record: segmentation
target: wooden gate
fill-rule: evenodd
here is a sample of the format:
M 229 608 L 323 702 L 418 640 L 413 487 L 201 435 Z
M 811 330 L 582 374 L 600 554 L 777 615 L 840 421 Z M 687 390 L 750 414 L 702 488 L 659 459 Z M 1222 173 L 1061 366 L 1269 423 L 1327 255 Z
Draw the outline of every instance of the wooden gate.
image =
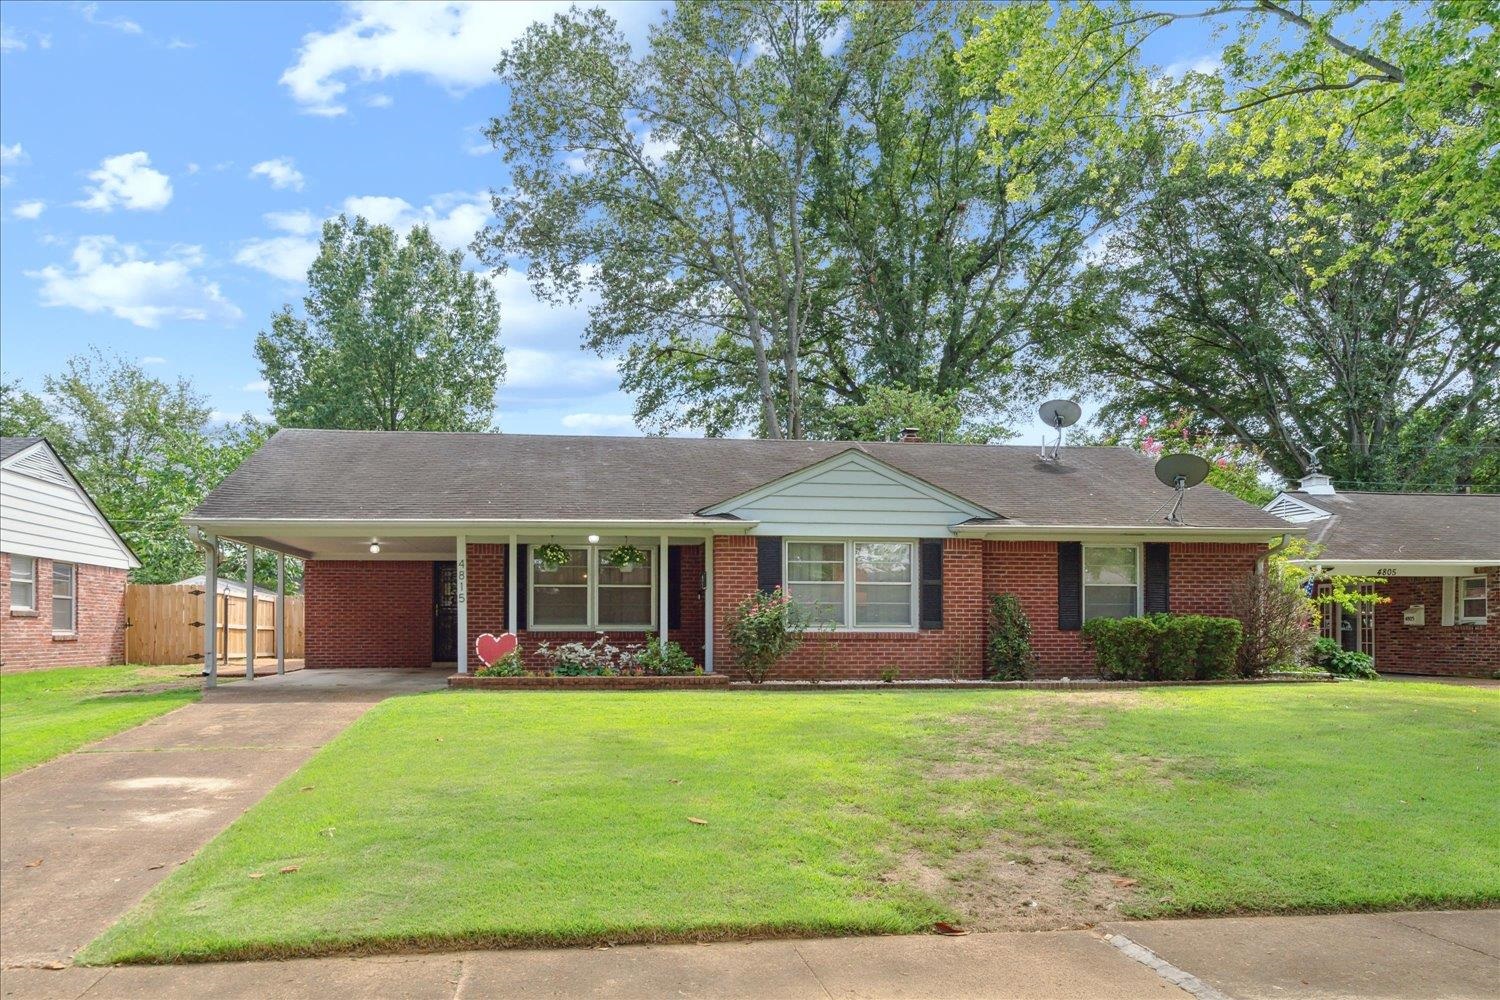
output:
M 202 663 L 205 641 L 202 633 L 205 610 L 203 588 L 186 585 L 126 585 L 126 661 L 132 663 L 155 664 Z M 244 661 L 246 650 L 246 600 L 243 596 L 218 594 L 216 646 L 221 662 Z M 275 598 L 257 595 L 255 653 L 258 659 L 275 657 Z M 302 659 L 304 652 L 304 604 L 301 595 L 285 597 L 286 624 L 285 655 L 288 659 Z

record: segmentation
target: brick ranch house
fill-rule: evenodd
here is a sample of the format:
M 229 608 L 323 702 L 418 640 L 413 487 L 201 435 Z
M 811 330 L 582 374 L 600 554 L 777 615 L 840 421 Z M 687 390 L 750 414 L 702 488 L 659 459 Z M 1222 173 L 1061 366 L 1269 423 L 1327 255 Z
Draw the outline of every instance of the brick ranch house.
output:
M 891 665 L 905 678 L 982 677 L 988 601 L 995 593 L 1016 593 L 1032 623 L 1042 676 L 1089 676 L 1093 663 L 1079 631 L 1087 618 L 1158 610 L 1226 615 L 1231 585 L 1256 569 L 1271 543 L 1301 529 L 1207 486 L 1190 491 L 1184 525 L 1165 522 L 1161 509 L 1172 493 L 1156 480 L 1149 460 L 1120 448 L 1070 448 L 1053 464 L 1026 447 L 937 444 L 282 430 L 242 464 L 187 517 L 207 548 L 228 539 L 305 559 L 306 666 L 313 668 L 471 666 L 475 639 L 483 633 L 517 632 L 527 666 L 540 666 L 537 643 L 592 639 L 603 632 L 624 643 L 641 642 L 664 621 L 669 635 L 710 671 L 736 672 L 725 620 L 748 594 L 782 585 L 826 624 L 772 675 L 790 678 L 872 678 Z M 626 572 L 607 564 L 608 552 L 627 542 L 646 553 L 645 563 Z M 564 545 L 569 562 L 549 568 L 534 557 L 537 545 Z
M 1326 575 L 1378 578 L 1366 586 L 1387 600 L 1354 614 L 1335 607 L 1322 619 L 1322 633 L 1348 650 L 1370 653 L 1381 672 L 1460 676 L 1488 676 L 1500 669 L 1500 495 L 1339 492 L 1327 475 L 1315 474 L 1302 479 L 1299 489 L 1280 493 L 1265 508 L 1308 531 L 1308 540 L 1318 547 L 1312 563 Z
M 55 666 L 98 666 L 125 661 L 125 585 L 128 571 L 141 564 L 45 439 L 37 437 L 0 437 L 0 605 L 6 612 L 0 623 L 0 668 L 7 672 Z

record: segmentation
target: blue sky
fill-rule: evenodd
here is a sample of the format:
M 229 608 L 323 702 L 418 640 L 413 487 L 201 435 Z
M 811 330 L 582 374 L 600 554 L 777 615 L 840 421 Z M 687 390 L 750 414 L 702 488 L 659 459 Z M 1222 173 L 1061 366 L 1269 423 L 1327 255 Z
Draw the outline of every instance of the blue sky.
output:
M 345 209 L 403 227 L 424 220 L 450 246 L 465 246 L 488 216 L 487 190 L 505 185 L 504 166 L 479 131 L 507 98 L 491 70 L 502 47 L 529 22 L 567 6 L 547 3 L 425 4 L 49 4 L 0 2 L 0 174 L 0 368 L 32 388 L 70 356 L 94 346 L 142 360 L 159 376 L 188 376 L 223 416 L 269 413 L 252 348 L 255 335 L 284 302 L 299 303 L 320 220 Z M 514 270 L 499 280 L 509 376 L 499 395 L 498 426 L 514 433 L 634 433 L 631 400 L 619 391 L 612 364 L 577 347 L 586 312 L 540 304 Z M 1209 52 L 1207 29 L 1193 25 L 1155 44 L 1157 61 L 1187 66 Z M 638 39 L 659 4 L 616 6 L 615 12 Z

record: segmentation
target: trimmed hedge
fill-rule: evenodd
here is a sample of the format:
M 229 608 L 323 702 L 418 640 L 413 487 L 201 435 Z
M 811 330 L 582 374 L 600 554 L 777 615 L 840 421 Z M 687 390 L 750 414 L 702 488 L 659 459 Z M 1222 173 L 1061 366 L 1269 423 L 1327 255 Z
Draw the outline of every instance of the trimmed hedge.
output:
M 1197 615 L 1152 614 L 1140 617 L 1092 619 L 1083 625 L 1083 635 L 1093 648 L 1099 676 L 1107 680 L 1205 680 L 1232 677 L 1243 630 L 1238 619 Z

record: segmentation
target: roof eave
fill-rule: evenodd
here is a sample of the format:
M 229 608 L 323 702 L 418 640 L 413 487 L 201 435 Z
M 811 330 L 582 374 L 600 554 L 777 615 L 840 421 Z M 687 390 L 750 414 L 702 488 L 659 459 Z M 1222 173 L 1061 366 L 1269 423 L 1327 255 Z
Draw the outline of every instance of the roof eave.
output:
M 1013 525 L 959 524 L 951 529 L 958 535 L 991 539 L 1066 540 L 1106 536 L 1110 537 L 1131 536 L 1159 538 L 1181 541 L 1218 540 L 1270 541 L 1288 534 L 1296 535 L 1305 534 L 1305 528 L 1291 524 L 1263 527 L 1198 526 L 1190 525 L 1101 525 L 1017 524 Z

